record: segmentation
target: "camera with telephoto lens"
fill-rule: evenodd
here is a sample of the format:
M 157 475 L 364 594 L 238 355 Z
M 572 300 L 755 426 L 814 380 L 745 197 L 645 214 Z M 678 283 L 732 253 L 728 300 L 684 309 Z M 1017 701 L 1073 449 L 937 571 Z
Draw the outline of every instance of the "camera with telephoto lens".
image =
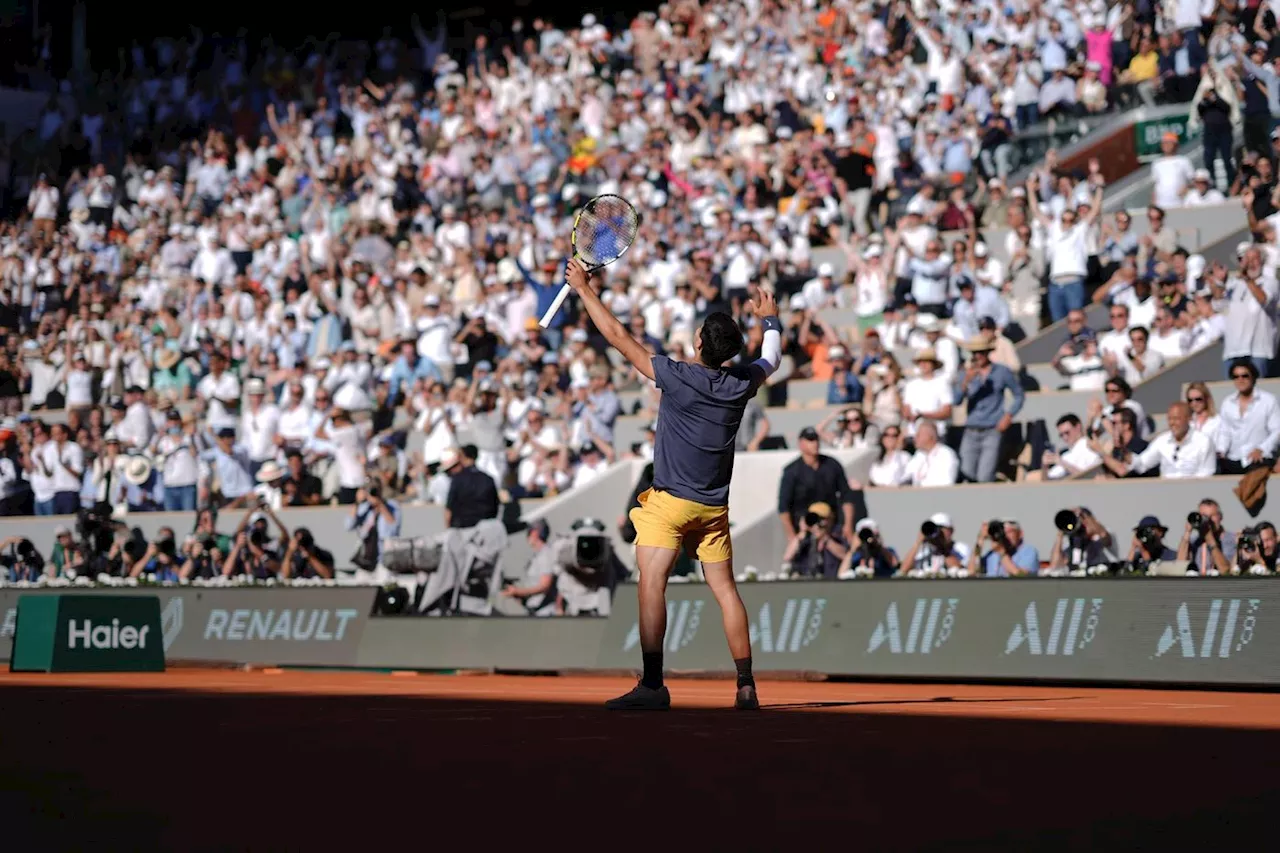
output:
M 988 537 L 1005 551 L 1010 553 L 1014 550 L 1006 535 L 1003 521 L 994 519 L 988 522 L 987 529 Z
M 804 522 L 808 527 L 813 528 L 821 526 L 823 519 L 818 513 L 812 512 L 807 512 L 804 517 Z
M 877 531 L 871 528 L 867 528 L 857 532 L 857 536 L 864 547 L 869 550 L 875 550 L 880 548 L 881 544 Z
M 1136 529 L 1136 537 L 1147 553 L 1156 556 L 1160 555 L 1159 554 L 1163 536 L 1160 528 L 1151 526 L 1145 526 Z
M 1247 527 L 1241 531 L 1237 541 L 1237 551 L 1251 550 L 1261 552 L 1261 543 L 1258 529 L 1253 527 Z
M 1199 533 L 1202 538 L 1204 537 L 1211 526 L 1211 520 L 1207 518 L 1197 511 L 1193 511 L 1187 515 L 1187 521 L 1190 527 Z

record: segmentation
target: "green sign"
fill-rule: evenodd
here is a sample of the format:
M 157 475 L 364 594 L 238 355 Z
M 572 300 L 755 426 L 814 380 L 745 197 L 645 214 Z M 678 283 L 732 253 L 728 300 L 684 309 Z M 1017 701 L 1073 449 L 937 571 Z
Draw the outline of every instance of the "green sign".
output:
M 1165 133 L 1171 132 L 1177 134 L 1180 146 L 1200 136 L 1199 126 L 1193 131 L 1188 128 L 1188 119 L 1186 115 L 1177 115 L 1157 120 L 1138 122 L 1134 125 L 1136 140 L 1136 153 L 1140 161 L 1148 161 L 1162 155 L 1161 141 Z
M 60 595 L 23 595 L 18 600 L 16 625 L 10 669 L 15 672 L 116 672 L 165 671 L 164 640 L 158 597 L 153 596 L 93 595 Z

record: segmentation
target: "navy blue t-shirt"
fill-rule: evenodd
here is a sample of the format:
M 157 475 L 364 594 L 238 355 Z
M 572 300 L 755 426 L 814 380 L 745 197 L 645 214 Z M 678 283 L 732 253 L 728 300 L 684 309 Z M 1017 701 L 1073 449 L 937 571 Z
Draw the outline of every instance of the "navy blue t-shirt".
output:
M 659 354 L 652 359 L 656 385 L 662 392 L 655 434 L 653 487 L 683 499 L 714 507 L 727 506 L 735 449 L 735 440 L 746 404 L 758 389 L 749 366 L 736 366 L 725 369 L 713 369 L 690 362 L 677 362 Z

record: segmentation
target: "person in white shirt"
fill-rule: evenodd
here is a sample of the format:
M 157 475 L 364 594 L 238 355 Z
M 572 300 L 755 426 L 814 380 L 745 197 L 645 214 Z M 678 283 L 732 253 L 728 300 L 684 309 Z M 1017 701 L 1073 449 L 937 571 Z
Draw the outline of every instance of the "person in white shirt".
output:
M 227 358 L 220 350 L 211 354 L 209 363 L 210 367 L 209 373 L 197 383 L 196 394 L 207 404 L 207 418 L 211 428 L 226 425 L 234 426 L 235 417 L 233 413 L 238 410 L 241 393 L 239 380 L 227 370 Z
M 166 511 L 193 511 L 197 508 L 198 486 L 200 472 L 198 455 L 193 436 L 186 434 L 181 413 L 176 409 L 171 409 L 167 416 L 165 429 L 154 444 L 157 462 L 161 469 L 164 488 L 164 507 Z
M 596 478 L 608 468 L 608 461 L 599 448 L 592 442 L 588 442 L 582 449 L 578 467 L 574 475 L 573 484 L 575 488 L 583 486 Z
M 1045 479 L 1061 479 L 1093 469 L 1102 463 L 1101 457 L 1091 448 L 1079 417 L 1073 414 L 1068 414 L 1061 417 L 1056 424 L 1059 437 L 1068 449 L 1062 455 L 1052 450 L 1046 451 L 1043 456 L 1044 465 L 1051 466 L 1044 473 Z
M 1202 168 L 1195 170 L 1193 177 L 1193 184 L 1183 197 L 1183 204 L 1188 207 L 1221 204 L 1225 202 L 1223 194 L 1211 185 L 1211 175 L 1207 169 Z
M 1190 429 L 1190 409 L 1186 403 L 1178 402 L 1171 405 L 1167 413 L 1169 429 L 1154 438 L 1143 451 L 1122 461 L 1109 458 L 1102 460 L 1117 476 L 1126 476 L 1131 472 L 1143 474 L 1158 468 L 1161 477 L 1173 479 L 1210 477 L 1216 473 L 1217 461 L 1216 450 L 1209 438 Z
M 1094 185 L 1093 203 L 1084 216 L 1078 218 L 1076 208 L 1064 207 L 1057 219 L 1040 207 L 1038 177 L 1033 175 L 1027 182 L 1027 198 L 1033 215 L 1046 232 L 1045 249 L 1050 263 L 1048 303 L 1051 321 L 1056 322 L 1064 318 L 1070 311 L 1084 308 L 1086 294 L 1084 286 L 1088 273 L 1090 230 L 1102 209 L 1103 187 L 1100 179 Z
M 131 386 L 125 390 L 124 402 L 126 407 L 126 414 L 115 430 L 115 434 L 119 437 L 126 450 L 140 450 L 149 447 L 155 433 L 155 425 L 150 407 L 145 401 L 142 387 Z
M 938 435 L 945 436 L 948 423 L 952 417 L 953 392 L 949 382 L 939 371 L 943 366 L 934 350 L 925 347 L 917 353 L 915 360 L 919 375 L 905 382 L 902 392 L 902 418 L 908 429 L 908 435 L 914 437 L 918 431 L 919 425 L 932 422 Z
M 1272 393 L 1255 388 L 1259 372 L 1253 360 L 1238 357 L 1230 366 L 1230 377 L 1236 390 L 1224 400 L 1219 412 L 1220 424 L 1216 439 L 1216 448 L 1220 457 L 1219 468 L 1220 474 L 1241 474 L 1252 467 L 1261 464 L 1269 466 L 1274 464 L 1277 446 L 1280 442 L 1280 404 Z
M 1139 384 L 1162 370 L 1165 365 L 1164 356 L 1148 347 L 1149 334 L 1146 328 L 1139 326 L 1135 326 L 1129 330 L 1130 347 L 1123 352 L 1121 360 L 1115 363 L 1114 372 L 1121 373 L 1131 386 Z
M 933 423 L 926 421 L 918 427 L 915 440 L 916 451 L 907 467 L 907 474 L 911 485 L 922 487 L 931 487 L 955 485 L 959 471 L 959 458 L 955 451 L 940 441 L 937 430 Z
M 1163 135 L 1161 142 L 1162 155 L 1154 160 L 1151 165 L 1151 173 L 1154 184 L 1153 195 L 1153 204 L 1166 210 L 1183 206 L 1185 197 L 1192 183 L 1196 170 L 1188 157 L 1176 153 L 1179 143 L 1179 136 L 1171 131 Z
M 868 478 L 869 485 L 881 487 L 895 487 L 910 484 L 908 469 L 912 456 L 902 449 L 903 442 L 900 428 L 896 425 L 886 426 L 880 437 L 881 454 L 877 462 L 873 463 L 869 471 Z
M 72 369 L 65 374 L 65 405 L 67 409 L 80 409 L 89 407 L 93 405 L 93 396 L 92 392 L 93 376 L 84 353 L 75 351 L 72 361 Z
M 41 446 L 38 459 L 36 463 L 52 481 L 52 515 L 74 514 L 80 507 L 80 492 L 83 485 L 84 465 L 83 450 L 79 445 L 70 440 L 70 432 L 66 424 L 58 423 L 50 427 L 51 440 Z
M 1188 385 L 1185 398 L 1190 410 L 1190 430 L 1206 435 L 1216 448 L 1216 437 L 1222 422 L 1216 413 L 1216 407 L 1214 399 L 1205 382 L 1201 381 L 1194 381 Z
M 1108 376 L 1106 362 L 1099 352 L 1097 339 L 1088 339 L 1081 344 L 1079 353 L 1074 348 L 1078 345 L 1068 340 L 1050 362 L 1062 375 L 1068 377 L 1069 389 L 1073 391 L 1084 390 L 1097 390 L 1103 388 Z
M 242 442 L 248 451 L 251 463 L 250 473 L 255 475 L 265 462 L 276 458 L 278 454 L 278 438 L 281 413 L 277 406 L 265 402 L 266 387 L 264 381 L 255 377 L 246 381 L 245 389 L 248 402 L 241 416 L 239 434 Z
M 1176 327 L 1173 315 L 1167 308 L 1161 307 L 1157 311 L 1155 324 L 1149 335 L 1148 347 L 1162 356 L 1167 363 L 1185 357 L 1188 353 L 1185 346 L 1188 338 L 1184 331 Z
M 1244 251 L 1239 271 L 1227 280 L 1225 291 L 1227 305 L 1225 316 L 1223 356 L 1226 373 L 1231 375 L 1233 360 L 1240 358 L 1251 359 L 1257 375 L 1266 376 L 1271 357 L 1276 353 L 1277 334 L 1276 311 L 1280 287 L 1271 269 L 1264 269 L 1262 254 L 1255 245 Z
M 1109 310 L 1110 329 L 1098 336 L 1098 351 L 1102 358 L 1110 364 L 1113 361 L 1122 363 L 1125 351 L 1130 347 L 1129 331 L 1130 325 L 1130 313 L 1127 305 L 1116 303 L 1111 306 Z
M 29 193 L 27 207 L 32 219 L 35 229 L 44 233 L 46 239 L 51 239 L 56 231 L 57 218 L 59 210 L 60 196 L 59 190 L 50 184 L 46 174 L 40 173 L 34 186 Z
M 322 427 L 317 430 L 316 438 L 331 443 L 334 448 L 334 458 L 338 476 L 338 504 L 353 505 L 357 502 L 357 493 L 367 482 L 365 449 L 371 422 L 364 422 L 358 425 L 353 422 L 347 412 L 335 409 Z

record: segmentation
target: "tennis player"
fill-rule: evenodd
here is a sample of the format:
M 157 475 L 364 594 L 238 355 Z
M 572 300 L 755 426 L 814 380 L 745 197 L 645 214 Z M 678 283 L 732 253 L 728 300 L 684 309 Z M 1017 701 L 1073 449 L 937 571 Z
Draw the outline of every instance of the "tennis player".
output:
M 663 681 L 663 648 L 667 616 L 665 593 L 668 578 L 682 546 L 701 563 L 705 578 L 721 609 L 724 628 L 737 671 L 736 708 L 748 710 L 760 707 L 753 677 L 748 618 L 734 580 L 727 504 L 734 459 L 735 439 L 746 404 L 778 366 L 781 355 L 781 328 L 773 295 L 762 291 L 748 307 L 765 325 L 761 357 L 748 366 L 726 366 L 743 348 L 743 336 L 736 322 L 726 313 L 709 314 L 694 336 L 695 360 L 680 363 L 662 355 L 652 356 L 602 302 L 590 284 L 587 270 L 576 258 L 568 264 L 567 279 L 600 333 L 642 374 L 655 382 L 662 393 L 655 438 L 653 486 L 638 496 L 640 505 L 629 513 L 637 533 L 639 628 L 644 674 L 633 690 L 606 703 L 606 708 L 624 710 L 661 710 L 670 708 L 670 694 Z

